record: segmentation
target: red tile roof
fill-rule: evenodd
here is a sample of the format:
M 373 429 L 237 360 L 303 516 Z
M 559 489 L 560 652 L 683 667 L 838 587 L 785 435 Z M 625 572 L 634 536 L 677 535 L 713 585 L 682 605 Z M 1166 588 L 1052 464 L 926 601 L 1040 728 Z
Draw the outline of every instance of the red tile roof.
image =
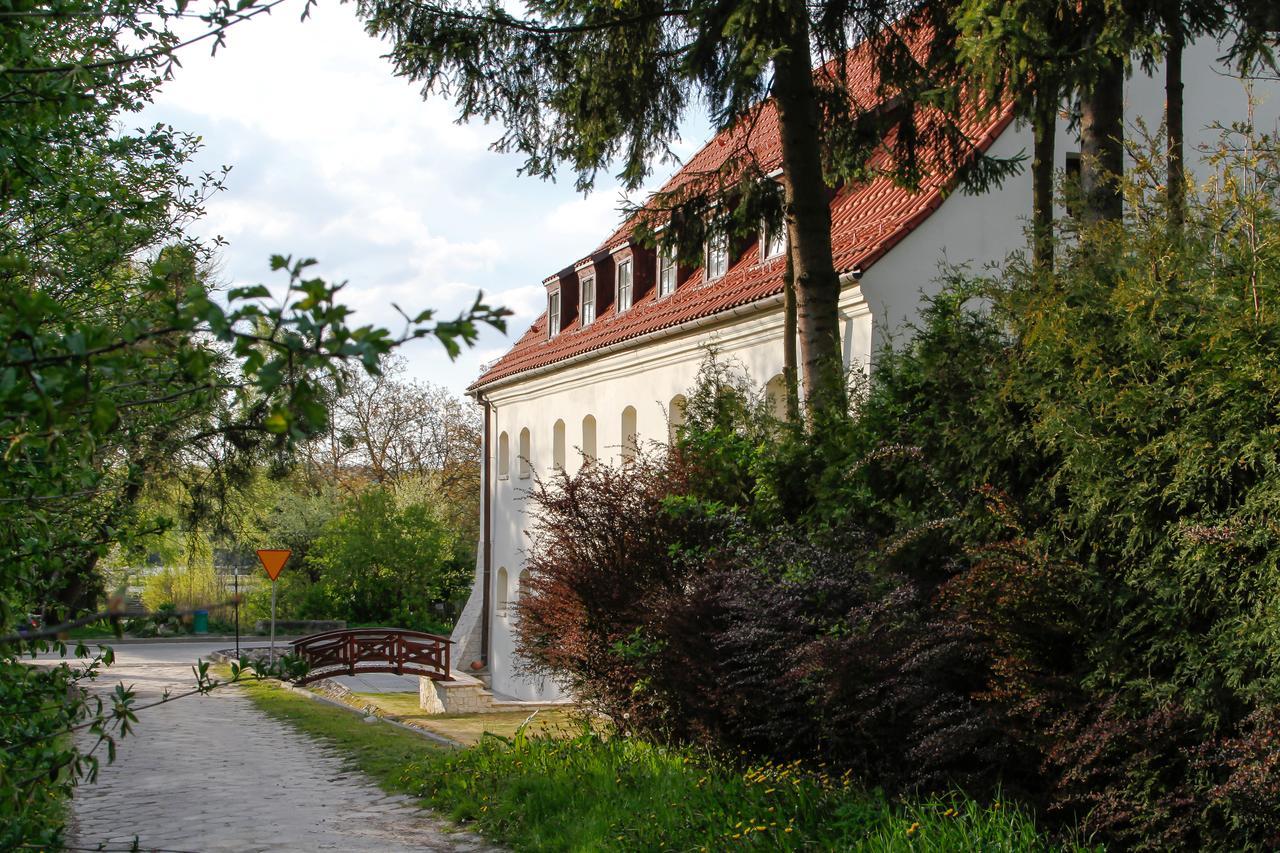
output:
M 618 313 L 612 304 L 584 329 L 576 319 L 548 340 L 546 314 L 541 315 L 508 352 L 471 385 L 473 390 L 533 369 L 542 368 L 655 332 L 712 316 L 781 293 L 785 266 L 784 256 L 760 261 L 757 241 L 732 260 L 727 274 L 710 282 L 703 282 L 704 269 L 697 270 L 669 296 L 657 297 L 656 287 L 628 310 Z M 841 188 L 832 201 L 832 242 L 836 271 L 866 270 L 938 208 L 955 179 L 953 172 L 930 177 L 914 193 L 881 175 L 866 183 Z M 751 125 L 724 131 L 702 149 L 662 187 L 667 192 L 698 174 L 717 170 L 745 142 L 766 174 L 781 167 L 780 135 L 773 103 L 763 104 Z M 868 54 L 855 49 L 849 60 L 849 85 L 862 103 L 875 103 L 875 77 Z M 970 134 L 984 151 L 1009 125 L 1013 115 L 1005 108 L 978 119 L 969 116 Z M 628 220 L 575 266 L 626 241 L 635 220 Z

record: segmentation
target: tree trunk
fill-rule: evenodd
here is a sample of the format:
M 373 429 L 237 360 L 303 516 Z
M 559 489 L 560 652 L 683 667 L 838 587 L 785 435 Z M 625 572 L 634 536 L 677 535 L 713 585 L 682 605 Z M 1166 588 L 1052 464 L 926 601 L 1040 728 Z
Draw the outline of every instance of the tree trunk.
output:
M 1081 191 L 1084 202 L 1083 218 L 1086 223 L 1121 220 L 1123 213 L 1121 181 L 1123 174 L 1123 101 L 1124 63 L 1118 58 L 1106 62 L 1094 81 L 1081 92 Z
M 1166 17 L 1166 31 L 1167 47 L 1165 84 L 1166 94 L 1167 180 L 1168 230 L 1171 239 L 1181 237 L 1186 211 L 1182 65 L 1183 41 L 1180 16 L 1172 9 Z
M 846 415 L 847 407 L 839 344 L 838 320 L 839 280 L 833 264 L 830 211 L 819 146 L 819 121 L 817 99 L 814 86 L 806 7 L 793 1 L 791 19 L 794 28 L 787 38 L 787 50 L 776 57 L 774 89 L 781 135 L 785 215 L 788 231 L 797 305 L 804 387 L 809 425 Z
M 786 416 L 789 423 L 795 424 L 800 422 L 801 414 L 798 381 L 797 354 L 797 322 L 796 299 L 791 251 L 787 251 L 786 268 L 784 282 L 784 381 L 786 393 Z
M 1032 167 L 1033 191 L 1033 261 L 1036 268 L 1052 271 L 1054 263 L 1054 208 L 1054 195 L 1053 178 L 1055 163 L 1056 124 L 1058 108 L 1058 92 L 1056 86 L 1045 86 L 1037 93 L 1033 119 L 1034 148 Z

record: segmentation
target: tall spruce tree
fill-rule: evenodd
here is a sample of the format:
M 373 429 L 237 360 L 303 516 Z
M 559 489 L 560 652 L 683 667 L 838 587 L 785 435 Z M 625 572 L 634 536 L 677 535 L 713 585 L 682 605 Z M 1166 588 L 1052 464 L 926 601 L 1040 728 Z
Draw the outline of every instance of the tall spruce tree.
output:
M 614 163 L 625 188 L 636 190 L 659 160 L 667 159 L 683 113 L 696 104 L 706 104 L 717 130 L 748 121 L 771 97 L 780 123 L 783 174 L 778 188 L 746 149 L 715 174 L 682 186 L 679 194 L 653 201 L 670 219 L 664 238 L 691 259 L 709 226 L 745 234 L 769 214 L 786 223 L 796 300 L 801 365 L 810 425 L 847 412 L 836 314 L 840 288 L 831 249 L 830 188 L 869 177 L 871 154 L 891 148 L 891 175 L 913 186 L 932 173 L 959 168 L 965 187 L 978 191 L 1017 169 L 1017 163 L 984 157 L 964 132 L 958 81 L 934 79 L 935 47 L 946 54 L 952 41 L 937 34 L 949 25 L 934 5 L 875 0 L 859 4 L 705 0 L 677 3 L 648 0 L 534 0 L 518 18 L 496 2 L 447 4 L 422 0 L 358 0 L 369 32 L 389 39 L 396 72 L 424 83 L 424 94 L 440 93 L 454 98 L 461 118 L 501 122 L 505 129 L 494 148 L 526 154 L 524 172 L 550 179 L 565 164 L 575 172 L 579 189 L 590 189 L 599 172 Z M 844 57 L 851 46 L 861 42 L 883 74 L 873 101 L 853 90 Z

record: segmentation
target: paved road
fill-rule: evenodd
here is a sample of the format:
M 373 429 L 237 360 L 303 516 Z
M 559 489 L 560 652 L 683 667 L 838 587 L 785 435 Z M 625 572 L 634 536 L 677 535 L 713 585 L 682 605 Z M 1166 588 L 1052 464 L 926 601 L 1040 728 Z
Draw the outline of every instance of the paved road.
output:
M 103 766 L 98 783 L 80 787 L 72 803 L 76 834 L 71 846 L 124 850 L 137 835 L 143 850 L 216 851 L 454 851 L 488 851 L 494 849 L 477 836 L 455 832 L 402 798 L 386 796 L 367 776 L 349 768 L 338 753 L 259 712 L 235 687 L 142 711 L 137 734 L 122 741 L 117 762 Z M 109 691 L 119 680 L 135 688 L 141 700 L 191 683 L 190 663 L 222 644 L 148 644 L 117 647 L 117 662 L 95 689 Z M 364 725 L 353 715 L 353 725 Z

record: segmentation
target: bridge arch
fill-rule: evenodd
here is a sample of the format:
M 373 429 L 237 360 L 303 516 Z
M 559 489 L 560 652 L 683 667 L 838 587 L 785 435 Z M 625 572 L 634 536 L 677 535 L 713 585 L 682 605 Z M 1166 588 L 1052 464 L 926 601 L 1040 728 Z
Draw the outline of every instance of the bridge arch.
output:
M 300 685 L 339 675 L 387 672 L 399 675 L 415 675 L 439 681 L 450 681 L 450 639 L 428 633 L 392 628 L 358 628 L 319 633 L 292 641 L 293 652 L 310 666 L 306 675 L 294 682 Z

